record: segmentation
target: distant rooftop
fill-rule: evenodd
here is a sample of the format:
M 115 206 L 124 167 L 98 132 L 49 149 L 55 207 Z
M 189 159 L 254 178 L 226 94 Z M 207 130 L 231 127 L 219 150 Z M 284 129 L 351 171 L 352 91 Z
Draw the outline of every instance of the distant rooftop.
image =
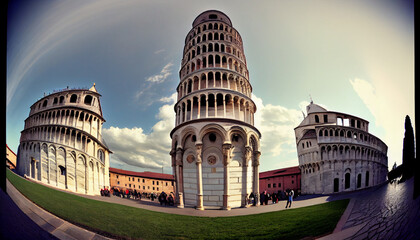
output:
M 262 179 L 270 178 L 275 177 L 291 175 L 300 174 L 300 170 L 299 166 L 294 166 L 296 167 L 292 167 L 286 168 L 273 170 L 259 173 L 259 178 Z
M 167 180 L 173 181 L 174 180 L 174 176 L 170 174 L 157 173 L 153 172 L 147 172 L 149 171 L 143 172 L 139 172 L 124 170 L 110 167 L 109 169 L 109 173 L 110 172 L 118 174 L 139 177 L 154 179 Z

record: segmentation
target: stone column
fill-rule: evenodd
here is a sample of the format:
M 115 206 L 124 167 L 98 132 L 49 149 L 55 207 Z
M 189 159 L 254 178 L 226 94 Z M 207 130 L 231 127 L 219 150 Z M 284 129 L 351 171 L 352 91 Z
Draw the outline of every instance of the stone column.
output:
M 206 95 L 206 118 L 208 118 L 209 105 L 208 100 L 208 95 Z
M 259 197 L 259 159 L 261 154 L 258 150 L 257 152 L 254 152 L 254 158 L 252 163 L 253 169 L 253 188 L 254 196 L 258 196 L 258 200 L 256 203 L 257 206 L 260 205 Z
M 177 207 L 180 208 L 184 208 L 183 197 L 183 191 L 182 172 L 182 159 L 183 149 L 179 148 L 177 149 L 176 150 L 175 162 L 176 168 L 176 184 L 177 190 L 176 188 L 177 194 L 177 196 L 176 197 L 178 201 L 178 203 Z
M 169 154 L 171 155 L 171 163 L 173 175 L 174 177 L 175 187 L 174 191 L 175 195 L 174 198 L 175 196 L 174 202 L 175 200 L 175 204 L 177 204 L 179 203 L 178 196 L 178 191 L 179 189 L 177 179 L 176 162 L 176 153 L 175 149 L 172 149 Z
M 196 144 L 196 156 L 197 176 L 197 205 L 196 209 L 199 210 L 204 210 L 203 203 L 203 195 L 202 176 L 202 156 L 201 158 L 202 150 L 202 144 Z
M 229 185 L 230 177 L 229 170 L 229 166 L 231 159 L 231 153 L 232 145 L 230 144 L 223 144 L 222 148 L 223 150 L 223 155 L 224 175 L 224 186 L 223 205 L 223 209 L 226 210 L 231 210 L 231 208 L 229 205 Z
M 200 119 L 201 115 L 200 117 L 201 107 L 201 97 L 198 97 L 198 105 L 197 110 L 198 108 L 197 115 L 197 119 Z
M 249 161 L 251 160 L 252 156 L 252 148 L 248 146 L 246 147 L 245 148 L 245 152 L 243 165 L 242 169 L 243 175 L 243 180 L 242 178 L 243 184 L 244 189 L 245 187 L 245 192 L 243 192 L 242 200 L 243 198 L 244 200 L 241 205 L 241 207 L 249 207 L 247 200 L 248 200 L 248 193 L 247 189 L 248 181 L 248 173 Z
M 225 95 L 223 95 L 223 110 L 224 112 L 223 115 L 224 113 L 223 117 L 226 118 L 226 106 Z

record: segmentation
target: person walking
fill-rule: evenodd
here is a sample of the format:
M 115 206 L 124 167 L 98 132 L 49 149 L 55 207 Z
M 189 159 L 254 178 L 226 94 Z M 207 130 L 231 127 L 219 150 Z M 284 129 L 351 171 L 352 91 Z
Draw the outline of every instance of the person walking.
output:
M 287 193 L 288 197 L 287 204 L 286 203 L 286 208 L 289 206 L 290 209 L 293 200 L 294 192 L 293 190 L 289 190 L 288 195 Z

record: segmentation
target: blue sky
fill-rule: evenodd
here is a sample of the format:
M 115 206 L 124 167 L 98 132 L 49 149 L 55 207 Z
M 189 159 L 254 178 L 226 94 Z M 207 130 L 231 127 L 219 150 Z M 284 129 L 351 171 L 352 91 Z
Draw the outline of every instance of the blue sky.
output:
M 173 107 L 185 36 L 191 28 L 193 20 L 202 12 L 213 8 L 227 14 L 242 37 L 257 111 L 255 122 L 262 134 L 261 144 L 262 150 L 260 171 L 298 165 L 293 129 L 302 121 L 302 112 L 312 96 L 313 101 L 333 111 L 344 112 L 370 121 L 369 132 L 383 140 L 388 146 L 389 166 L 401 163 L 404 119 L 408 114 L 414 124 L 414 1 L 257 1 L 200 1 L 110 1 L 68 1 L 48 0 L 30 1 L 10 1 L 8 12 L 6 142 L 12 150 L 17 151 L 20 135 L 32 104 L 46 93 L 67 87 L 91 87 L 94 82 L 101 96 L 101 104 L 104 116 L 103 135 L 112 151 L 111 166 L 136 171 L 162 171 L 162 164 L 165 173 L 171 173 L 170 160 L 170 132 L 175 124 Z

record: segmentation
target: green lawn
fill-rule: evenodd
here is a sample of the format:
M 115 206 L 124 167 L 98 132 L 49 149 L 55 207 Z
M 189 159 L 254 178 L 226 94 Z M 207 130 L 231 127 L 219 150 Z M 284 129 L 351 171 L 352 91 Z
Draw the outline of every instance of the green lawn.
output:
M 38 184 L 27 181 L 7 170 L 7 178 L 21 193 L 46 210 L 61 218 L 94 231 L 121 238 L 148 239 L 238 239 L 300 239 L 306 237 L 312 237 L 324 235 L 333 231 L 338 221 L 345 210 L 349 200 L 342 200 L 313 206 L 274 212 L 244 216 L 211 218 L 177 215 L 157 212 L 115 204 L 92 200 L 52 189 Z

